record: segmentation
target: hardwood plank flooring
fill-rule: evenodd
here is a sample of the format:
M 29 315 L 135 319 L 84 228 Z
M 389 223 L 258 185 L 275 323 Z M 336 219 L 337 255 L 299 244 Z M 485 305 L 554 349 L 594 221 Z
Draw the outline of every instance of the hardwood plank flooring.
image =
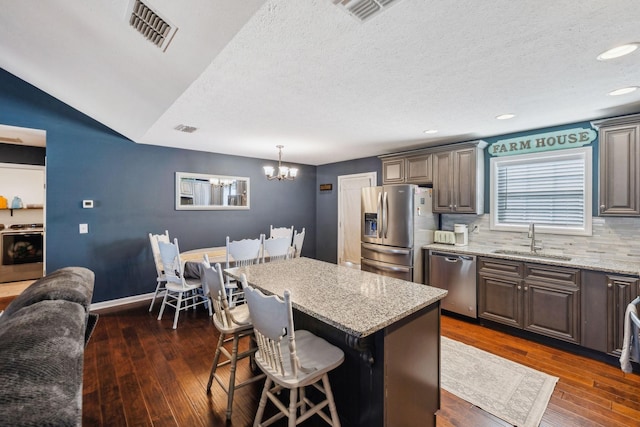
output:
M 148 305 L 102 314 L 85 352 L 83 407 L 83 425 L 90 426 L 251 426 L 262 383 L 253 384 L 236 391 L 232 421 L 225 423 L 226 395 L 215 382 L 211 394 L 207 396 L 206 385 L 218 334 L 204 310 L 182 313 L 177 330 L 171 329 L 173 312 L 167 312 L 161 321 L 156 321 L 158 306 L 149 314 Z M 609 427 L 640 426 L 640 374 L 623 374 L 618 367 L 454 318 L 442 316 L 442 335 L 474 346 L 560 378 L 541 422 L 541 427 L 605 426 Z M 441 394 L 441 408 L 437 417 L 437 427 L 504 427 L 510 425 L 443 390 Z M 248 360 L 240 362 L 237 374 L 240 379 L 249 378 Z

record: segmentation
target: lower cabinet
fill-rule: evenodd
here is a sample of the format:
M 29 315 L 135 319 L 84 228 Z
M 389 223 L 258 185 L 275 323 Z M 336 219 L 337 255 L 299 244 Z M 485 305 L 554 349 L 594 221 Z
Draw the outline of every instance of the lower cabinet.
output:
M 580 331 L 580 269 L 553 266 L 483 257 L 479 259 L 478 274 L 478 309 L 479 317 L 551 337 L 578 344 L 581 338 Z
M 619 357 L 623 345 L 624 317 L 627 305 L 640 294 L 640 278 L 633 276 L 625 276 L 609 273 L 584 270 L 582 274 L 583 291 L 582 296 L 582 333 L 581 344 L 585 347 L 614 355 Z

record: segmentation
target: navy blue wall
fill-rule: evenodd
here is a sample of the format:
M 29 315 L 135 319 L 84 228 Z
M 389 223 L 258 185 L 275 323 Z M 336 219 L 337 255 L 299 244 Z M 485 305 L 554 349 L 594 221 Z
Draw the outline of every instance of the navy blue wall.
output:
M 96 273 L 95 302 L 152 292 L 155 287 L 155 274 L 147 233 L 169 230 L 171 236 L 179 239 L 181 250 L 212 246 L 223 246 L 227 235 L 234 239 L 256 237 L 261 233 L 268 233 L 269 225 L 305 227 L 306 233 L 303 255 L 314 257 L 316 228 L 315 207 L 315 166 L 299 165 L 299 178 L 292 182 L 267 181 L 262 174 L 264 160 L 137 144 L 3 70 L 0 70 L 0 124 L 41 129 L 47 131 L 47 200 L 46 213 L 47 235 L 47 272 L 73 265 L 88 267 Z M 176 211 L 174 199 L 175 171 L 245 176 L 251 179 L 251 209 L 244 211 Z M 94 199 L 95 209 L 82 209 L 82 199 Z M 1 145 L 0 158 L 9 163 L 8 145 Z M 80 235 L 77 228 L 80 223 L 89 224 L 89 234 Z
M 317 167 L 316 190 L 316 226 L 319 231 L 317 235 L 316 258 L 328 262 L 337 263 L 338 217 L 338 189 L 337 184 L 338 176 L 368 172 L 377 172 L 378 185 L 381 183 L 382 171 L 382 165 L 380 160 L 377 156 L 355 160 L 319 166 Z M 332 191 L 319 191 L 319 184 L 332 184 Z

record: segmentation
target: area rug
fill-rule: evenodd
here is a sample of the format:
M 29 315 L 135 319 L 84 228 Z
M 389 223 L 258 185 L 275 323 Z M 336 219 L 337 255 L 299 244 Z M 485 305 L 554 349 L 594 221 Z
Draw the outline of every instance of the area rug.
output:
M 448 338 L 442 336 L 441 361 L 441 387 L 449 392 L 515 426 L 522 427 L 538 427 L 558 379 L 558 378 Z

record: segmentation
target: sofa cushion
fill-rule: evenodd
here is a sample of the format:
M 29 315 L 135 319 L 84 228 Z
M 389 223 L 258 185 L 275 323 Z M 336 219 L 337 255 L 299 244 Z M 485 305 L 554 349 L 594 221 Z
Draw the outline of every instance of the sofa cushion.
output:
M 0 324 L 0 418 L 2 425 L 21 426 L 34 426 L 55 425 L 66 426 L 81 425 L 82 417 L 82 384 L 85 327 L 86 312 L 82 305 L 64 300 L 44 300 L 24 307 L 4 319 Z
M 94 282 L 94 273 L 89 269 L 82 267 L 67 267 L 55 271 L 36 281 L 27 288 L 7 306 L 2 317 L 8 316 L 26 306 L 45 300 L 65 300 L 75 302 L 82 305 L 87 312 L 92 299 Z

